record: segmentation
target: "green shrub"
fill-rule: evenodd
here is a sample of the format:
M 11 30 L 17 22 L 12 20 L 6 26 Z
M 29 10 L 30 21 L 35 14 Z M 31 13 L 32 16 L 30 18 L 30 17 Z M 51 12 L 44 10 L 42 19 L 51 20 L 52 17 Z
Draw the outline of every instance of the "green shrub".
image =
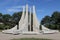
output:
M 5 25 L 4 24 L 0 24 L 0 30 L 3 30 Z
M 10 27 L 10 26 L 2 24 L 0 24 L 0 30 L 9 29 Z

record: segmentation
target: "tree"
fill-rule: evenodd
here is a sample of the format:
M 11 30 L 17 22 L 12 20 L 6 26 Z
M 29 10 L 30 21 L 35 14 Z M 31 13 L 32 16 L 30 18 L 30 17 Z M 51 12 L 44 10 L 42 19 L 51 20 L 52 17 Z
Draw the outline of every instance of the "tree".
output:
M 54 12 L 53 13 L 51 17 L 50 16 L 46 16 L 42 19 L 41 24 L 44 25 L 49 28 L 54 29 L 59 29 L 60 31 L 60 12 L 56 11 Z
M 54 12 L 52 15 L 52 19 L 55 21 L 56 25 L 58 23 L 60 23 L 60 12 L 56 12 L 58 11 Z
M 6 14 L 2 16 L 3 20 L 6 22 L 10 21 L 11 17 L 11 15 L 7 14 Z
M 0 22 L 4 21 L 3 20 L 2 17 L 2 13 L 0 13 Z
M 0 13 L 0 18 L 2 15 L 2 13 Z
M 0 30 L 1 30 L 5 29 L 5 25 L 4 24 L 0 24 Z
M 46 16 L 42 19 L 41 23 L 42 25 L 46 24 L 50 24 L 51 18 L 50 16 Z
M 20 19 L 21 19 L 22 13 L 23 12 L 17 12 L 13 14 L 12 17 L 13 20 L 17 25 Z
M 8 29 L 13 27 L 18 24 L 19 21 L 21 17 L 22 13 L 23 12 L 15 12 L 12 16 L 9 14 L 4 14 L 3 16 L 1 12 L 0 15 L 0 22 L 4 22 L 3 23 L 1 26 L 0 24 L 0 29 Z M 4 26 L 2 25 L 4 24 Z

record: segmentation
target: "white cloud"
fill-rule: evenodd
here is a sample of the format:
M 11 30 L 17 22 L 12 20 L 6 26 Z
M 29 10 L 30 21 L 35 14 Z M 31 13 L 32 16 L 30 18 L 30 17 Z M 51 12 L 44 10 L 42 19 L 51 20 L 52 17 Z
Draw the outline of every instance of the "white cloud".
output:
M 18 12 L 22 10 L 18 9 L 9 9 L 6 11 L 11 12 Z
M 13 8 L 23 8 L 23 6 L 16 6 L 14 7 L 10 7 Z
M 11 7 L 7 9 L 7 12 L 18 12 L 22 10 L 23 6 L 14 6 L 16 7 Z

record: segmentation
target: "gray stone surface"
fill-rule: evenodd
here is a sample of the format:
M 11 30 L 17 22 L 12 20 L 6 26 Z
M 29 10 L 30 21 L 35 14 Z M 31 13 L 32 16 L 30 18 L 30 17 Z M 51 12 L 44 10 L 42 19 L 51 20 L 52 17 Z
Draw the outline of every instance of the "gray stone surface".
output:
M 8 40 L 12 39 L 16 38 L 14 39 L 23 38 L 44 38 L 56 40 L 60 40 L 60 31 L 59 33 L 51 34 L 45 34 L 33 35 L 23 35 L 19 34 L 19 35 L 7 34 L 3 34 L 1 31 L 0 34 L 0 40 Z

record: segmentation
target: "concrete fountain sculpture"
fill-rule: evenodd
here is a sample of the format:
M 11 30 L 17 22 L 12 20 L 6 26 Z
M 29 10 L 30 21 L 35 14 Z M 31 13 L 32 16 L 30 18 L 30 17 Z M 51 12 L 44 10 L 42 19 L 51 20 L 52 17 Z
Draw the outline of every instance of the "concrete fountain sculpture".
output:
M 39 34 L 41 30 L 41 33 L 54 33 L 59 31 L 51 30 L 47 28 L 42 25 L 42 30 L 39 29 L 40 24 L 39 21 L 38 21 L 36 16 L 35 6 L 31 7 L 31 8 L 28 7 L 28 5 L 25 6 L 23 6 L 23 12 L 22 12 L 22 16 L 19 22 L 19 29 L 17 29 L 17 25 L 11 29 L 5 30 L 2 31 L 3 33 L 12 33 L 12 34 L 17 34 L 17 33 L 20 33 L 20 34 Z M 31 20 L 32 17 L 31 17 L 31 15 L 33 11 L 33 20 Z M 30 9 L 30 14 L 28 15 L 28 8 Z M 33 22 L 31 23 L 31 21 Z M 26 14 L 25 11 L 26 11 Z M 32 9 L 34 9 L 32 10 Z M 46 30 L 48 30 L 46 31 Z M 32 24 L 33 24 L 33 25 Z

